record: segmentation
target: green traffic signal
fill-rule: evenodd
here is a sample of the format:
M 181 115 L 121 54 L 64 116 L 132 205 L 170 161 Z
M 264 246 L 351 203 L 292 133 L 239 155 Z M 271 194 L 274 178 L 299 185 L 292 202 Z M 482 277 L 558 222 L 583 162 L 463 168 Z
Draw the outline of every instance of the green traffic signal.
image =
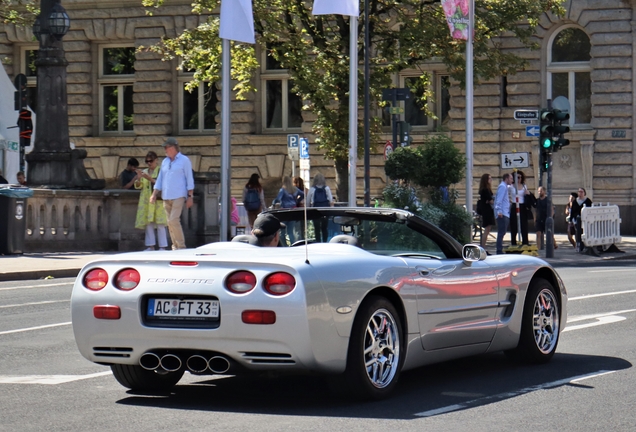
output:
M 545 137 L 546 138 L 542 138 L 541 145 L 542 148 L 547 150 L 551 148 L 553 144 L 553 142 L 551 138 Z

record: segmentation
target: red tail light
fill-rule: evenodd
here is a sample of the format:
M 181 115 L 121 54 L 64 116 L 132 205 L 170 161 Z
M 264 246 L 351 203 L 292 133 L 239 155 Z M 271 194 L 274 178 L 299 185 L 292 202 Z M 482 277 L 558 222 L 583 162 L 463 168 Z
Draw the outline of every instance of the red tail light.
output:
M 252 290 L 256 285 L 256 279 L 255 275 L 250 272 L 246 271 L 237 271 L 227 276 L 225 283 L 226 289 L 234 293 L 241 294 L 246 293 Z
M 279 273 L 274 273 L 266 277 L 264 281 L 264 287 L 267 292 L 273 295 L 279 296 L 287 294 L 291 292 L 295 288 L 296 284 L 295 278 L 291 275 L 287 273 L 281 272 L 277 272 Z
M 97 268 L 90 271 L 84 275 L 83 281 L 83 285 L 87 288 L 91 290 L 98 291 L 105 287 L 108 282 L 108 275 L 106 271 L 102 269 Z
M 128 268 L 120 271 L 117 275 L 113 284 L 118 288 L 125 291 L 131 290 L 137 287 L 140 281 L 140 275 L 138 271 L 132 268 Z
M 264 325 L 274 324 L 276 321 L 276 315 L 274 311 L 264 310 L 246 310 L 242 312 L 242 321 L 247 324 L 266 324 Z
M 121 311 L 119 306 L 109 305 L 97 305 L 93 307 L 93 313 L 95 318 L 100 319 L 107 319 L 116 320 L 121 318 Z

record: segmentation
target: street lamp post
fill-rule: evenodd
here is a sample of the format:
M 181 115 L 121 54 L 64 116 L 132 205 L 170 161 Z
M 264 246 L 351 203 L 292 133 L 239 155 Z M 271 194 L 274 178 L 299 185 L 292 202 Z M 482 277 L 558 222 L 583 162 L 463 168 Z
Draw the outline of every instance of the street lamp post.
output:
M 34 148 L 26 157 L 28 164 L 28 185 L 52 188 L 69 188 L 100 189 L 104 187 L 104 180 L 92 180 L 86 171 L 83 161 L 87 154 L 85 149 L 71 149 L 69 138 L 67 98 L 67 83 L 66 66 L 68 65 L 63 48 L 62 37 L 68 32 L 70 25 L 70 18 L 58 0 L 41 0 L 40 7 L 41 12 L 33 26 L 33 32 L 39 42 L 39 51 L 35 63 L 37 70 L 37 96 L 38 104 Z

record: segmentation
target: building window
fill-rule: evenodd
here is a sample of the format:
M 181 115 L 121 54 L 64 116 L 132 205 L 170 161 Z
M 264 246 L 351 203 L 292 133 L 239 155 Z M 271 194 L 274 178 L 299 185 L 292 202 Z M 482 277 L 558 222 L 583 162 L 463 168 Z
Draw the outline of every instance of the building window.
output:
M 591 121 L 591 105 L 590 50 L 591 46 L 589 37 L 584 31 L 575 27 L 566 27 L 554 35 L 550 42 L 547 65 L 547 97 L 553 100 L 557 97 L 562 96 L 567 98 L 570 104 L 570 126 L 579 125 L 589 125 Z
M 449 118 L 450 104 L 450 76 L 432 72 L 430 85 L 426 87 L 419 82 L 419 77 L 415 76 L 403 76 L 400 80 L 402 88 L 410 88 L 414 97 L 399 103 L 404 109 L 403 120 L 407 122 L 413 127 L 423 130 L 438 130 L 444 126 Z M 391 116 L 388 111 L 388 107 L 383 112 L 383 126 L 391 126 Z M 430 100 L 422 98 L 428 90 L 430 96 Z M 426 106 L 432 115 L 429 115 L 422 109 Z
M 275 60 L 268 50 L 264 55 L 263 68 L 261 75 L 264 92 L 264 96 L 262 99 L 263 124 L 265 130 L 272 131 L 276 131 L 299 130 L 302 125 L 302 100 L 298 95 L 293 92 L 293 82 L 290 78 L 287 70 L 281 68 L 280 64 Z
M 33 47 L 22 47 L 20 51 L 20 73 L 24 74 L 27 78 L 27 104 L 33 112 L 37 113 L 37 69 L 35 65 L 35 60 L 37 59 L 38 49 Z
M 100 131 L 104 133 L 125 133 L 133 131 L 133 88 L 135 52 L 135 47 L 100 47 L 99 81 L 100 95 Z
M 205 132 L 214 131 L 217 127 L 216 117 L 219 113 L 216 108 L 218 100 L 217 93 L 215 85 L 208 82 L 203 82 L 196 88 L 191 91 L 186 89 L 187 82 L 190 80 L 190 76 L 185 75 L 179 78 L 179 83 L 181 91 L 180 98 L 180 106 L 181 110 L 179 124 L 180 131 L 186 133 Z

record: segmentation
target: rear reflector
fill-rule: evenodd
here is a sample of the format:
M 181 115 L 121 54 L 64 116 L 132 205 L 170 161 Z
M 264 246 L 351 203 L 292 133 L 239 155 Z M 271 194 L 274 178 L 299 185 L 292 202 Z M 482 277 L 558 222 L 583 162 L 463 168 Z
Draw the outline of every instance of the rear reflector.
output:
M 98 268 L 90 271 L 84 275 L 83 280 L 83 285 L 88 289 L 96 291 L 100 290 L 105 287 L 108 282 L 108 275 L 106 271 L 102 269 Z
M 98 305 L 93 307 L 93 313 L 95 318 L 100 319 L 109 319 L 116 320 L 121 318 L 121 311 L 119 306 L 109 305 Z
M 182 266 L 191 267 L 198 266 L 198 262 L 190 261 L 173 261 L 169 263 L 172 266 Z
M 274 311 L 264 310 L 246 310 L 242 312 L 242 321 L 247 324 L 274 324 L 276 321 L 276 315 Z

